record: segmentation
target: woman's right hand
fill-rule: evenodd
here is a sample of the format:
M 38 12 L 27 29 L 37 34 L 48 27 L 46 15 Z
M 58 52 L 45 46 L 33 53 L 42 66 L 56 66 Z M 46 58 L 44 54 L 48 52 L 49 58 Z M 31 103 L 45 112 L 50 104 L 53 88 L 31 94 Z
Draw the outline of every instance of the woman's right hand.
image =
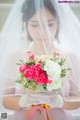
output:
M 59 107 L 60 109 L 63 105 L 63 100 L 62 96 L 58 94 L 58 93 L 53 91 L 51 92 L 47 91 L 47 92 L 40 93 L 42 92 L 36 93 L 31 93 L 30 97 L 31 96 L 30 98 L 32 98 L 32 100 L 36 101 L 35 104 L 46 104 L 50 105 L 51 108 Z
M 45 96 L 44 93 L 39 93 L 29 92 L 25 93 L 27 94 L 22 95 L 19 101 L 19 105 L 22 107 L 30 107 L 32 105 L 36 105 L 45 103 L 46 105 L 46 103 L 49 104 L 49 96 L 46 94 Z
M 63 100 L 61 96 L 56 93 L 52 92 L 48 92 L 42 93 L 38 92 L 38 93 L 31 92 L 27 92 L 24 96 L 23 94 L 19 102 L 19 103 L 21 107 L 30 107 L 32 105 L 45 104 L 47 104 L 51 106 L 52 108 L 57 107 L 62 107 L 63 105 Z

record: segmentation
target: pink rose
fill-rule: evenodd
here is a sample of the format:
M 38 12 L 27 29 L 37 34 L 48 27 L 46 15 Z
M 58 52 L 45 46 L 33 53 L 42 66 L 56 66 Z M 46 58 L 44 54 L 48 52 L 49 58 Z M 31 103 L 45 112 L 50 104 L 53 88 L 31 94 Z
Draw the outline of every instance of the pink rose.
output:
M 56 59 L 59 59 L 61 55 L 58 53 L 56 53 L 55 57 L 56 55 Z
M 49 81 L 46 74 L 43 72 L 37 76 L 36 81 L 39 85 L 43 85 L 49 83 Z
M 33 61 L 34 59 L 34 55 L 31 55 L 29 58 L 29 60 Z
M 35 65 L 32 65 L 28 67 L 24 72 L 24 77 L 29 79 L 30 80 L 36 79 L 35 78 Z
M 19 70 L 21 73 L 25 71 L 27 68 L 26 64 L 22 64 L 19 69 Z

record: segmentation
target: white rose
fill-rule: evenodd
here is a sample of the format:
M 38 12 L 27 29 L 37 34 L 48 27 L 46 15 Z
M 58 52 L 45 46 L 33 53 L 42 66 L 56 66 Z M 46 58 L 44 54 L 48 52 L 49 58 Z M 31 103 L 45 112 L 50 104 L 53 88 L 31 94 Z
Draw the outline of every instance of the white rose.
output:
M 48 74 L 48 78 L 51 80 L 56 80 L 60 79 L 61 70 L 61 66 L 57 63 L 53 61 L 49 60 L 50 61 L 46 61 L 44 67 L 44 69 L 47 73 Z
M 60 79 L 56 81 L 52 81 L 52 83 L 47 84 L 47 89 L 48 91 L 57 90 L 61 88 L 62 86 L 62 80 Z

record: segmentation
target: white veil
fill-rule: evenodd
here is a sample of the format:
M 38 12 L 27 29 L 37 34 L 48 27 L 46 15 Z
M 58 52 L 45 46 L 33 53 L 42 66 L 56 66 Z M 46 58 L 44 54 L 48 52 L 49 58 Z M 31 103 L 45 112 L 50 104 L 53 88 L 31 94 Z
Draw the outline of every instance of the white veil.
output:
M 30 4 L 34 7 L 33 2 L 35 2 L 35 11 L 40 11 L 40 8 L 43 7 L 44 9 L 44 19 L 42 16 L 43 22 L 47 18 L 47 14 L 44 7 L 46 3 L 46 1 L 48 2 L 48 0 L 20 0 L 16 0 L 16 1 L 13 7 L 10 12 L 9 16 L 8 16 L 1 33 L 0 40 L 0 97 L 5 96 L 4 91 L 10 88 L 15 88 L 15 80 L 16 80 L 18 75 L 17 74 L 18 70 L 16 66 L 16 68 L 13 68 L 16 63 L 18 58 L 16 54 L 16 59 L 14 62 L 14 53 L 17 53 L 17 51 L 24 51 L 31 50 L 32 45 L 34 41 L 31 42 L 29 35 L 28 37 L 28 32 L 26 28 L 25 19 L 27 20 L 27 17 L 26 18 L 22 15 L 24 14 L 27 16 L 27 12 L 30 12 L 29 3 L 29 1 L 34 1 Z M 54 11 L 52 11 L 56 18 L 57 16 L 59 21 L 59 29 L 56 36 L 50 32 L 48 25 L 48 24 L 43 23 L 46 29 L 46 35 L 49 41 L 48 40 L 48 45 L 46 45 L 44 40 L 42 37 L 42 43 L 45 53 L 45 54 L 49 54 L 49 50 L 48 47 L 51 40 L 53 39 L 53 43 L 56 48 L 59 49 L 65 53 L 66 53 L 69 64 L 73 73 L 74 79 L 70 79 L 77 85 L 78 90 L 80 87 L 79 88 L 80 82 L 80 76 L 79 78 L 80 72 L 80 49 L 80 40 L 79 42 L 80 36 L 80 23 L 79 21 L 74 14 L 67 3 L 59 3 L 58 0 L 51 0 L 52 5 L 51 8 L 53 5 L 56 12 L 55 14 Z M 43 26 L 41 25 L 40 16 L 41 13 L 40 12 L 36 12 L 37 14 L 37 20 L 39 21 L 41 30 L 38 30 L 42 36 L 44 32 Z M 10 59 L 12 55 L 13 55 L 12 59 Z M 9 95 L 15 95 L 10 93 Z M 9 81 L 10 83 L 9 85 L 8 83 Z M 43 55 L 44 53 L 44 52 L 42 53 Z M 11 72 L 8 72 L 9 71 Z M 6 84 L 7 83 L 7 86 Z

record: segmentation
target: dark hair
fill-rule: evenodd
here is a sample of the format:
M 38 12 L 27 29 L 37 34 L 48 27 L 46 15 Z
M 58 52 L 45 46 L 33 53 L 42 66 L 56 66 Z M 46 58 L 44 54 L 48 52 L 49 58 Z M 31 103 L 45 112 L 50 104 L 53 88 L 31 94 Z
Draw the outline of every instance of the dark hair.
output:
M 25 1 L 22 7 L 22 14 L 23 12 L 22 19 L 24 23 L 25 21 L 27 26 L 29 19 L 31 19 L 33 15 L 37 14 L 36 13 L 35 0 L 25 0 Z M 58 25 L 57 31 L 55 37 L 58 38 L 59 26 L 59 18 L 57 13 L 51 2 L 51 0 L 43 0 L 45 8 L 49 9 L 56 18 Z M 31 38 L 29 34 L 30 41 L 31 40 L 33 39 Z M 41 5 L 41 7 L 42 7 L 42 6 Z

